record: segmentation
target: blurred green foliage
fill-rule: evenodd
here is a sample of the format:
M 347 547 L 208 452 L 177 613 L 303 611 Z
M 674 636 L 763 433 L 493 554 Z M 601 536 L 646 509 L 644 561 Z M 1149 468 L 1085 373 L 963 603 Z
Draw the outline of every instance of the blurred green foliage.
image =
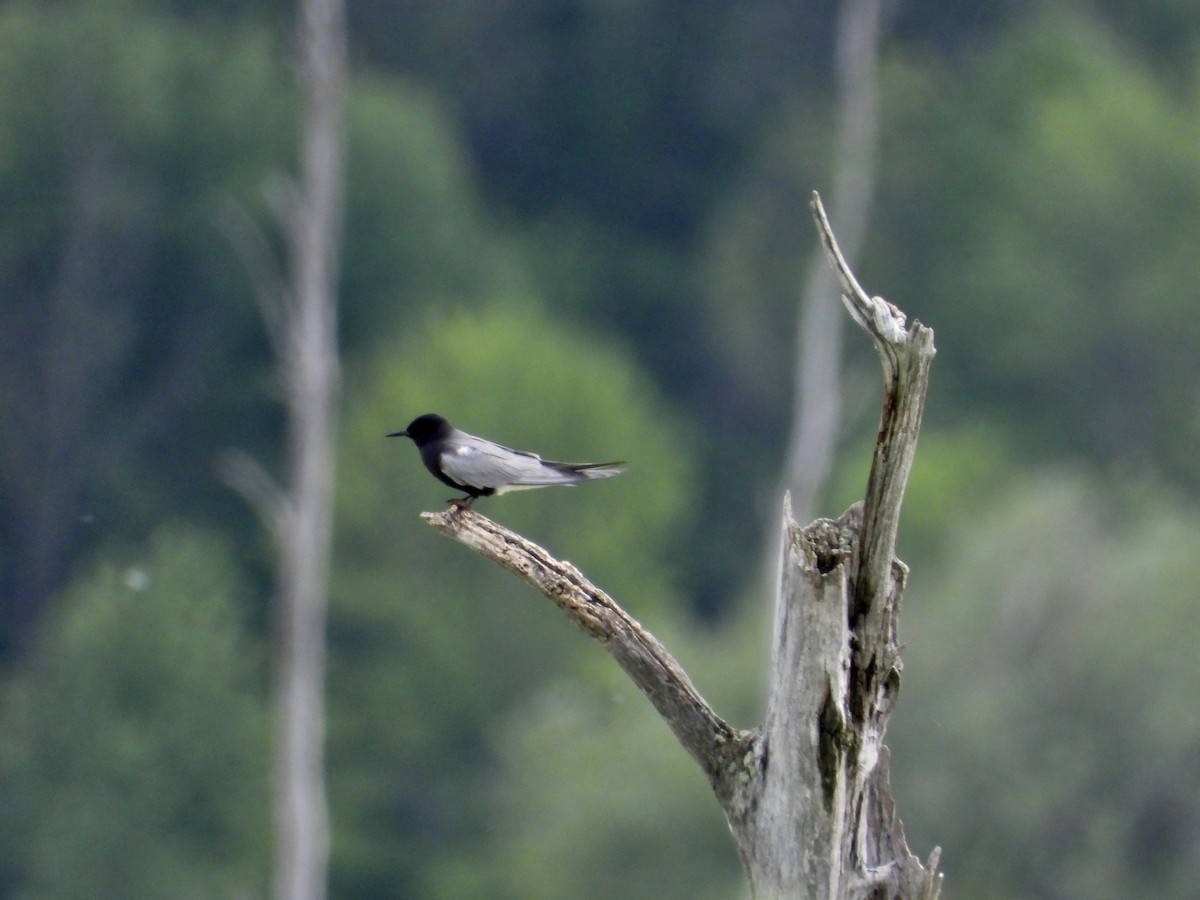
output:
M 267 842 L 267 716 L 263 696 L 260 649 L 245 629 L 242 590 L 226 542 L 178 528 L 164 528 L 123 566 L 108 561 L 74 583 L 40 630 L 36 653 L 9 675 L 0 706 L 0 839 L 4 894 L 31 898 L 230 896 L 263 890 Z
M 723 4 L 363 0 L 349 5 L 355 68 L 347 105 L 348 156 L 340 307 L 345 383 L 329 657 L 329 758 L 334 897 L 729 897 L 739 890 L 737 863 L 701 774 L 601 652 L 523 585 L 430 530 L 415 515 L 447 498 L 407 442 L 382 437 L 429 410 L 510 445 L 569 460 L 626 458 L 630 473 L 605 483 L 480 500 L 481 508 L 575 563 L 663 637 L 716 707 L 743 727 L 755 723 L 768 647 L 761 542 L 772 537 L 779 453 L 788 427 L 796 296 L 815 245 L 804 204 L 829 167 L 831 2 Z M 908 669 L 893 729 L 893 780 L 914 851 L 944 845 L 949 894 L 984 898 L 1186 896 L 1196 881 L 1200 810 L 1192 663 L 1200 394 L 1196 293 L 1200 220 L 1200 17 L 1191 3 L 900 4 L 884 51 L 880 190 L 858 275 L 937 331 L 939 353 L 899 540 L 913 571 L 902 623 Z M 271 364 L 254 306 L 252 280 L 274 266 L 295 138 L 289 4 L 273 0 L 0 0 L 0 631 L 0 897 L 162 896 L 164 882 L 190 896 L 260 895 L 267 879 L 266 723 L 260 661 L 268 639 L 268 556 L 258 523 L 214 474 L 220 452 L 236 446 L 277 467 L 281 428 Z M 862 493 L 877 414 L 877 369 L 868 347 L 849 337 L 844 447 L 824 512 L 834 515 Z M 250 273 L 225 211 L 244 213 L 268 251 Z
M 1200 275 L 1193 211 L 1200 203 L 1200 94 L 1173 90 L 1112 31 L 1093 19 L 1059 10 L 1034 17 L 1010 30 L 957 82 L 902 77 L 888 107 L 893 116 L 920 115 L 921 128 L 891 127 L 901 159 L 915 164 L 918 153 L 929 176 L 915 179 L 902 167 L 884 169 L 894 222 L 879 224 L 894 236 L 875 271 L 895 299 L 938 327 L 945 392 L 935 423 L 966 410 L 1012 423 L 1011 436 L 1029 456 L 1064 455 L 1093 461 L 1116 472 L 1151 469 L 1193 493 L 1198 489 L 1196 387 L 1200 380 L 1200 322 L 1188 313 Z
M 415 83 L 372 73 L 354 80 L 348 100 L 345 232 L 341 280 L 343 343 L 348 349 L 370 351 L 376 344 L 393 342 L 396 332 L 411 320 L 413 307 L 426 308 L 442 303 L 465 304 L 527 286 L 526 263 L 515 241 L 489 220 L 480 193 L 480 183 L 455 131 L 455 126 L 440 98 Z
M 1135 502 L 1099 494 L 1096 484 L 1071 473 L 1054 471 L 1018 478 L 990 512 L 959 523 L 956 559 L 936 572 L 915 573 L 903 617 L 907 648 L 903 700 L 891 730 L 898 806 L 916 846 L 944 846 L 948 882 L 958 895 L 976 897 L 1185 897 L 1194 889 L 1197 867 L 1195 836 L 1200 825 L 1200 782 L 1196 781 L 1200 723 L 1192 711 L 1200 664 L 1194 648 L 1200 613 L 1196 602 L 1200 573 L 1200 520 L 1194 508 L 1164 498 L 1154 485 L 1142 485 Z
M 0 412 L 8 426 L 0 432 L 0 559 L 7 598 L 0 620 L 0 646 L 17 644 L 52 590 L 64 582 L 73 558 L 105 541 L 149 533 L 170 509 L 187 516 L 211 512 L 223 529 L 233 504 L 213 491 L 212 458 L 230 423 L 240 423 L 249 445 L 263 446 L 274 423 L 259 392 L 247 391 L 246 345 L 262 347 L 249 282 L 216 224 L 221 200 L 234 196 L 262 211 L 260 183 L 290 152 L 291 89 L 277 42 L 264 29 L 218 24 L 194 27 L 128 3 L 13 3 L 0 4 L 0 254 L 0 287 L 7 326 L 0 330 Z
M 611 670 L 612 677 L 595 676 L 587 684 L 562 678 L 498 721 L 489 735 L 500 759 L 482 797 L 491 822 L 481 846 L 446 860 L 428 896 L 451 898 L 628 898 L 689 897 L 722 900 L 738 896 L 742 879 L 726 823 L 701 773 L 671 737 L 662 721 L 624 677 Z M 674 646 L 686 645 L 682 635 L 675 635 Z

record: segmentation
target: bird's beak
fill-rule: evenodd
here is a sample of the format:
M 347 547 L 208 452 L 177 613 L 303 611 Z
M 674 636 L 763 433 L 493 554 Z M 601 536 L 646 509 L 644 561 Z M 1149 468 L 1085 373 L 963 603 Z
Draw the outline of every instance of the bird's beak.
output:
M 402 431 L 393 432 L 386 435 L 388 437 L 409 437 L 407 430 L 400 430 Z

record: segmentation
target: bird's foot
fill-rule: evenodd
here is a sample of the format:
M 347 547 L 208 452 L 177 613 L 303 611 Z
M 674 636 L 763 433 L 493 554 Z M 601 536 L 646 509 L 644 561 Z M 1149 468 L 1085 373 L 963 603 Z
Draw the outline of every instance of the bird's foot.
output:
M 458 510 L 469 510 L 474 499 L 473 497 L 469 496 L 461 498 L 452 498 L 447 501 L 451 506 Z

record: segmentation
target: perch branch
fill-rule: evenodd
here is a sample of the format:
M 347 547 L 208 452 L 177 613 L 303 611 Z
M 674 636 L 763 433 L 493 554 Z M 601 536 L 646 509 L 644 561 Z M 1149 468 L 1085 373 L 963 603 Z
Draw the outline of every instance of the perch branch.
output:
M 748 735 L 733 728 L 713 711 L 666 648 L 608 595 L 582 575 L 571 563 L 555 559 L 544 548 L 472 510 L 452 508 L 442 512 L 421 514 L 424 521 L 525 580 L 555 604 L 575 624 L 601 644 L 650 701 L 684 747 L 705 772 L 722 802 L 728 792 L 729 777 L 744 753 Z

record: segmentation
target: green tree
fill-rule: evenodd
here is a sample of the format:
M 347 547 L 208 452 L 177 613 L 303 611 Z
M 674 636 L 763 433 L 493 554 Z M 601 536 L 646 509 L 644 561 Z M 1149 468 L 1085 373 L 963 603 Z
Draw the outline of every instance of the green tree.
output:
M 212 436 L 204 429 L 213 394 L 223 389 L 226 409 L 245 402 L 244 377 L 235 391 L 226 364 L 257 331 L 246 282 L 214 221 L 220 195 L 253 198 L 265 171 L 282 159 L 291 102 L 278 47 L 264 29 L 187 25 L 128 2 L 12 3 L 0 7 L 0 116 L 6 124 L 0 132 L 0 290 L 7 324 L 0 335 L 0 413 L 8 424 L 0 435 L 0 544 L 4 549 L 0 646 L 33 621 L 79 551 L 99 534 L 85 524 L 100 521 L 106 534 L 144 532 L 172 501 L 193 511 L 212 503 Z
M 945 850 L 947 889 L 960 896 L 995 898 L 1144 898 L 1188 895 L 1194 888 L 1200 827 L 1196 757 L 1200 742 L 1194 694 L 1200 663 L 1194 648 L 1200 618 L 1195 586 L 1200 583 L 1200 524 L 1193 510 L 1162 499 L 1160 491 L 1144 484 L 1124 498 L 1106 495 L 1102 484 L 1058 470 L 1012 480 L 990 509 L 947 521 L 945 531 L 958 537 L 936 571 L 915 571 L 905 606 L 903 638 L 907 647 L 901 705 L 891 730 L 893 781 L 910 838 L 916 845 L 942 843 Z
M 164 529 L 125 566 L 105 562 L 70 588 L 57 613 L 43 624 L 36 651 L 4 687 L 0 723 L 0 786 L 6 799 L 0 814 L 0 852 L 6 895 L 30 898 L 220 896 L 264 889 L 266 862 L 266 717 L 255 646 L 247 637 L 236 602 L 240 592 L 225 543 L 186 530 Z
M 366 71 L 353 78 L 347 104 L 346 215 L 341 287 L 343 340 L 349 351 L 371 354 L 382 340 L 391 340 L 397 329 L 418 317 L 414 310 L 444 304 L 472 304 L 497 293 L 527 289 L 529 277 L 519 238 L 510 231 L 502 231 L 490 219 L 482 199 L 482 187 L 443 100 L 415 83 Z
M 563 678 L 544 688 L 489 730 L 490 743 L 500 760 L 483 796 L 488 814 L 487 834 L 481 845 L 439 867 L 432 896 L 443 898 L 506 898 L 528 900 L 566 898 L 722 898 L 736 897 L 744 882 L 726 823 L 704 780 L 639 693 L 608 678 L 593 678 L 589 684 Z
M 1191 299 L 1200 276 L 1199 231 L 1193 210 L 1200 204 L 1200 118 L 1195 91 L 1180 91 L 1139 56 L 1121 36 L 1081 10 L 1055 7 L 1019 18 L 985 51 L 959 64 L 894 57 L 888 84 L 885 182 L 880 224 L 890 238 L 875 244 L 871 264 L 896 299 L 938 326 L 941 392 L 930 398 L 934 424 L 965 415 L 1007 421 L 1017 450 L 1094 460 L 1117 473 L 1151 470 L 1194 491 L 1200 489 L 1200 468 L 1193 450 L 1200 433 L 1195 386 L 1200 381 L 1199 330 Z

